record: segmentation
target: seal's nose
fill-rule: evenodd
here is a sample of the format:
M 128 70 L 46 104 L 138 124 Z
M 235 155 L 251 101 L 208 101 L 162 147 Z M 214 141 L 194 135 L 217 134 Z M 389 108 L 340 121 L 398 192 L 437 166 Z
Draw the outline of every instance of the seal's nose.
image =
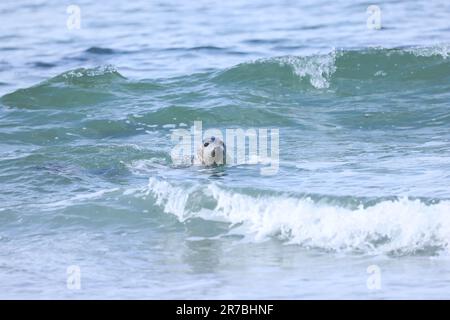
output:
M 211 156 L 214 157 L 215 157 L 215 151 L 214 149 L 211 153 Z

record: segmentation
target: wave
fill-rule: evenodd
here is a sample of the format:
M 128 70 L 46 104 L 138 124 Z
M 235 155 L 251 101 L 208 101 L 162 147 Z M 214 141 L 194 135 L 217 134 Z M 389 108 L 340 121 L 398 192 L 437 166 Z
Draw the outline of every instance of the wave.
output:
M 94 105 L 114 99 L 117 95 L 114 87 L 114 83 L 123 82 L 126 78 L 121 75 L 114 66 L 109 65 L 92 68 L 80 68 L 68 71 L 36 85 L 25 89 L 19 89 L 11 93 L 1 97 L 0 102 L 6 106 L 10 107 L 31 109 L 48 108 L 61 108 L 81 106 Z
M 0 98 L 0 103 L 6 107 L 29 109 L 71 109 L 80 108 L 84 111 L 109 108 L 109 114 L 117 115 L 117 109 L 139 115 L 146 125 L 167 125 L 180 121 L 186 123 L 201 119 L 212 125 L 227 125 L 302 126 L 314 123 L 315 113 L 327 111 L 329 106 L 335 106 L 333 113 L 326 114 L 331 126 L 357 128 L 415 127 L 447 125 L 449 117 L 447 108 L 443 107 L 448 100 L 450 89 L 450 62 L 447 45 L 433 48 L 375 49 L 355 50 L 335 50 L 328 54 L 302 57 L 288 56 L 257 60 L 240 64 L 228 69 L 163 79 L 138 80 L 126 79 L 113 65 L 89 69 L 83 68 L 66 72 L 29 88 L 17 90 Z M 128 128 L 128 119 L 113 119 Z M 388 101 L 395 101 L 392 107 Z
M 103 55 L 111 55 L 117 53 L 116 51 L 110 48 L 97 47 L 93 46 L 95 47 L 91 47 L 84 51 L 87 53 Z
M 389 80 L 403 82 L 407 80 L 438 80 L 450 77 L 450 61 L 449 57 L 450 45 L 443 45 L 434 47 L 393 49 L 375 48 L 359 50 L 334 50 L 327 54 L 320 54 L 308 56 L 286 56 L 263 59 L 242 63 L 228 69 L 205 73 L 166 79 L 158 79 L 162 83 L 177 83 L 181 80 L 192 81 L 193 79 L 200 80 L 201 84 L 210 81 L 217 84 L 228 84 L 269 85 L 282 85 L 320 89 L 326 89 L 332 87 L 338 88 L 342 81 L 349 80 L 376 80 L 380 82 L 385 82 Z M 111 83 L 119 79 L 125 79 L 114 66 L 108 65 L 90 69 L 82 68 L 69 71 L 48 80 L 32 88 L 38 87 L 42 89 L 58 83 L 77 86 Z M 107 51 L 111 49 L 92 47 L 88 52 Z M 139 81 L 130 81 L 133 83 L 144 84 Z M 198 85 L 198 80 L 193 82 Z
M 429 48 L 387 49 L 378 48 L 359 50 L 334 50 L 327 54 L 302 57 L 296 56 L 287 56 L 258 60 L 238 65 L 222 72 L 216 78 L 217 82 L 234 83 L 263 83 L 269 81 L 273 85 L 279 85 L 321 89 L 338 89 L 347 83 L 351 85 L 353 80 L 359 80 L 359 86 L 369 85 L 373 86 L 375 81 L 381 83 L 397 82 L 400 86 L 406 81 L 437 80 L 448 79 L 450 75 L 450 61 L 449 56 L 450 46 L 443 45 Z M 391 90 L 388 85 L 384 89 Z
M 375 203 L 365 205 L 361 204 L 355 208 L 335 204 L 316 201 L 309 197 L 298 198 L 286 195 L 252 195 L 226 189 L 214 183 L 203 187 L 173 185 L 167 181 L 150 177 L 147 193 L 152 194 L 163 211 L 174 215 L 182 222 L 195 218 L 225 222 L 230 224 L 229 234 L 240 235 L 252 241 L 262 241 L 274 237 L 291 244 L 295 244 L 305 248 L 312 248 L 329 251 L 374 254 L 406 255 L 413 254 L 434 255 L 440 252 L 448 252 L 450 239 L 450 201 L 443 201 L 435 203 L 427 203 L 423 201 L 404 198 L 388 200 L 381 200 Z
M 320 55 L 305 57 L 288 56 L 258 60 L 251 62 L 240 64 L 221 73 L 214 78 L 217 83 L 244 84 L 248 84 L 252 83 L 269 87 L 273 86 L 277 87 L 282 86 L 293 86 L 298 87 L 302 85 L 308 84 L 317 89 L 327 89 L 330 85 L 330 77 L 336 70 L 336 52 L 325 55 Z

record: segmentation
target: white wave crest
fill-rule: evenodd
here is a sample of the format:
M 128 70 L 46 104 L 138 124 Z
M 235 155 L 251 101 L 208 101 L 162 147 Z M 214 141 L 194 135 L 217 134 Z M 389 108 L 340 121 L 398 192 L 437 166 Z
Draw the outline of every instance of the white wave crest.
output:
M 302 78 L 309 77 L 310 84 L 318 89 L 325 89 L 329 87 L 331 75 L 336 71 L 336 51 L 334 50 L 328 54 L 304 57 L 290 56 L 281 57 L 276 60 L 282 65 L 288 65 L 292 67 L 295 74 Z
M 329 204 L 319 204 L 308 198 L 296 198 L 285 196 L 254 196 L 228 191 L 215 184 L 211 184 L 203 188 L 173 186 L 168 182 L 150 178 L 148 192 L 154 195 L 158 205 L 162 206 L 165 212 L 175 214 L 182 222 L 191 217 L 198 217 L 208 220 L 223 221 L 237 227 L 230 230 L 256 241 L 261 241 L 271 237 L 277 237 L 287 242 L 309 248 L 317 248 L 325 250 L 360 252 L 374 254 L 386 253 L 391 254 L 413 254 L 417 253 L 434 254 L 439 251 L 448 251 L 450 239 L 450 201 L 443 201 L 433 204 L 427 204 L 421 201 L 404 198 L 391 201 L 383 201 L 368 207 L 361 206 L 354 210 Z M 199 202 L 212 203 L 212 209 L 198 204 Z M 199 200 L 199 191 L 203 195 Z
M 414 54 L 415 56 L 422 57 L 440 56 L 445 59 L 447 59 L 450 55 L 450 44 L 439 44 L 441 45 L 437 45 L 429 47 L 417 47 L 408 49 L 405 51 Z
M 64 73 L 61 76 L 66 79 L 69 79 L 85 77 L 92 77 L 101 76 L 109 74 L 118 74 L 118 72 L 115 66 L 111 65 L 104 65 L 89 69 L 87 68 L 80 68 L 75 70 L 71 70 Z

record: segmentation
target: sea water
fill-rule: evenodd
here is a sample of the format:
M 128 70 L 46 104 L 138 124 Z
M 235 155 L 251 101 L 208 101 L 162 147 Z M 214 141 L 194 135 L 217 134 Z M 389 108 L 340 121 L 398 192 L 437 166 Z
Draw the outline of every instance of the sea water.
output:
M 449 298 L 450 288 L 450 5 L 448 1 L 376 2 L 379 25 L 370 28 L 374 12 L 366 1 L 259 1 L 140 1 L 78 2 L 54 1 L 1 1 L 0 8 L 0 298 L 104 298 L 201 299 L 234 298 L 264 299 L 333 298 L 342 299 Z M 262 162 L 236 164 L 218 168 L 174 165 L 171 153 L 175 144 L 171 138 L 176 129 L 190 130 L 196 120 L 206 129 L 279 130 L 277 169 L 273 174 L 261 175 Z

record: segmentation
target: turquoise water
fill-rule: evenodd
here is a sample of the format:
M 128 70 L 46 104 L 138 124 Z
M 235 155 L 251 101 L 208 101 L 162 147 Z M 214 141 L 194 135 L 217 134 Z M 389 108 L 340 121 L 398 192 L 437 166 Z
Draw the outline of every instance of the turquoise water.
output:
M 0 5 L 2 24 L 0 35 L 0 298 L 257 298 L 376 298 L 448 298 L 450 283 L 449 261 L 450 223 L 450 87 L 449 6 L 446 2 L 418 1 L 413 4 L 379 3 L 382 14 L 382 30 L 369 30 L 366 25 L 368 3 L 273 2 L 265 0 L 246 3 L 197 2 L 140 2 L 107 6 L 81 1 L 81 30 L 66 29 L 67 5 L 56 1 L 5 2 Z M 200 120 L 204 128 L 279 129 L 279 172 L 268 176 L 260 173 L 265 164 L 226 165 L 223 169 L 173 165 L 171 134 L 177 129 L 187 129 Z M 81 285 L 77 290 L 67 285 L 73 265 L 80 271 Z M 374 266 L 379 272 L 380 285 L 374 289 L 369 283 Z

